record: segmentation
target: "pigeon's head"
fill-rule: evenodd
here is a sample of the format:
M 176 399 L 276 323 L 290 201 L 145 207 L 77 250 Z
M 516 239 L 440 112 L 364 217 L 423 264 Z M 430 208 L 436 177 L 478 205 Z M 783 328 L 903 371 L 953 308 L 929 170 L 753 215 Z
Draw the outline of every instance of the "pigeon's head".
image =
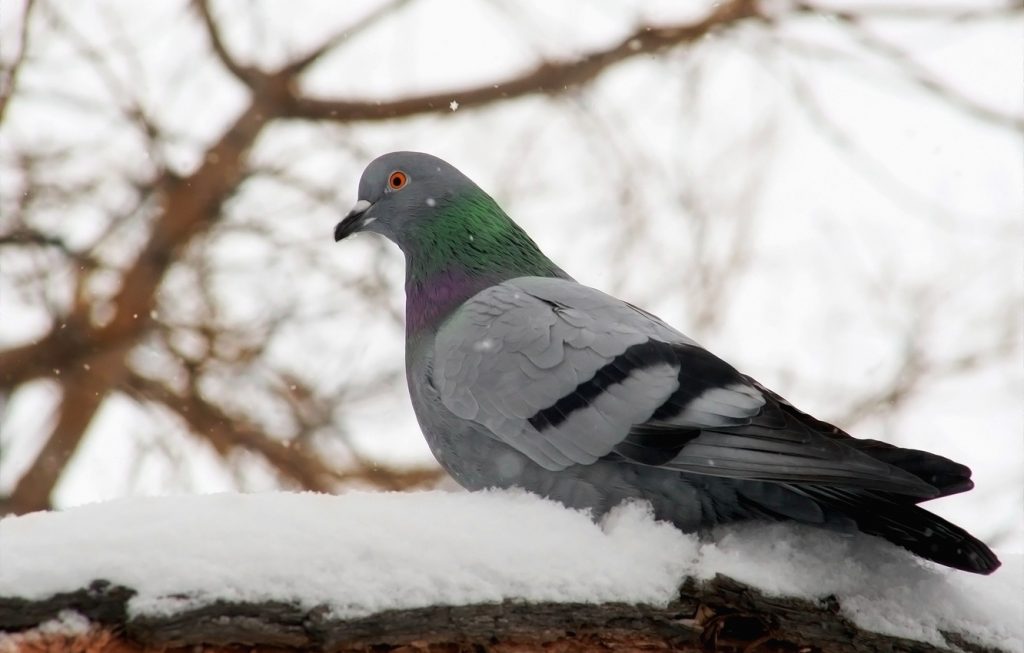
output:
M 414 233 L 419 226 L 438 218 L 438 209 L 449 205 L 452 199 L 479 188 L 449 163 L 431 155 L 417 152 L 402 151 L 383 155 L 371 162 L 364 171 L 359 182 L 358 200 L 348 214 L 335 228 L 334 234 L 336 242 L 356 232 L 367 231 L 383 235 L 404 248 L 410 233 Z

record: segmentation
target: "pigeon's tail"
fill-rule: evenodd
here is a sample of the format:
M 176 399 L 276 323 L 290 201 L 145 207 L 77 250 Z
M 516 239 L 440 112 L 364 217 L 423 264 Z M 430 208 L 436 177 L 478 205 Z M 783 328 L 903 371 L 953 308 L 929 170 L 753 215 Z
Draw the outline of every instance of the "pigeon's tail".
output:
M 878 536 L 907 549 L 919 556 L 949 567 L 980 574 L 990 574 L 1002 564 L 990 548 L 961 528 L 913 504 L 905 497 L 859 489 L 801 485 L 792 487 L 798 492 L 842 513 L 853 519 L 862 532 Z
M 970 490 L 974 487 L 971 477 L 971 470 L 966 466 L 939 455 L 924 451 L 899 447 L 875 440 L 851 438 L 843 442 L 882 462 L 895 466 L 914 475 L 939 490 L 938 498 Z
M 746 380 L 762 392 L 776 401 L 781 409 L 808 427 L 827 437 L 837 440 L 878 460 L 911 473 L 938 490 L 940 494 L 926 498 L 937 498 L 971 490 L 974 486 L 970 468 L 939 455 L 924 451 L 898 447 L 894 445 L 871 439 L 855 438 L 845 431 L 836 426 L 818 419 L 798 409 L 783 398 L 747 375 Z

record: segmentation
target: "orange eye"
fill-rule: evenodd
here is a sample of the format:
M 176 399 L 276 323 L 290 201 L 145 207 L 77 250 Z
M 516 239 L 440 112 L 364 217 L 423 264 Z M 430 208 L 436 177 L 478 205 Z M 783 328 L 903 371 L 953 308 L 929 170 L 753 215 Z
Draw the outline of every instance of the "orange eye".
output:
M 398 190 L 404 187 L 408 181 L 407 175 L 401 171 L 393 171 L 389 177 L 388 182 L 389 189 Z

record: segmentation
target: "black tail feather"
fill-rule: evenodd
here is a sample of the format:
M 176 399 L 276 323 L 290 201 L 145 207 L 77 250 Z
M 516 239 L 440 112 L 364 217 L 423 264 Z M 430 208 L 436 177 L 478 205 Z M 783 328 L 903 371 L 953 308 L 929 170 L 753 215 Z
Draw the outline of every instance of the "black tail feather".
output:
M 989 547 L 961 528 L 915 505 L 882 494 L 860 489 L 800 485 L 791 488 L 852 518 L 862 532 L 878 536 L 907 549 L 919 556 L 946 566 L 974 573 L 990 574 L 1002 564 Z
M 782 410 L 796 418 L 805 425 L 823 435 L 841 441 L 845 444 L 877 459 L 914 475 L 940 491 L 939 497 L 951 495 L 972 489 L 974 485 L 970 479 L 972 471 L 967 467 L 942 456 L 921 450 L 903 448 L 876 440 L 855 438 L 841 428 L 816 418 L 798 409 L 784 398 L 765 387 L 747 375 L 746 380 L 777 402 Z
M 970 490 L 974 487 L 970 468 L 942 456 L 921 450 L 902 448 L 876 440 L 852 438 L 845 443 L 878 460 L 902 469 L 916 476 L 940 491 L 939 497 L 946 496 Z

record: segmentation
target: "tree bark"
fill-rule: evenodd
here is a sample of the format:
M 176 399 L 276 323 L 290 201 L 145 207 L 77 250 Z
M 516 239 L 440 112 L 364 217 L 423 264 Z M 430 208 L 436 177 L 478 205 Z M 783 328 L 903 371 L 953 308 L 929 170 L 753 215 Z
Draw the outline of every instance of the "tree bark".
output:
M 236 603 L 218 602 L 170 615 L 129 615 L 127 606 L 135 591 L 98 580 L 84 589 L 39 600 L 0 597 L 0 650 L 19 652 L 69 650 L 134 652 L 215 651 L 461 652 L 578 651 L 708 651 L 766 653 L 849 653 L 880 652 L 919 653 L 961 650 L 973 653 L 999 653 L 995 649 L 976 644 L 962 633 L 944 633 L 945 647 L 861 630 L 840 614 L 840 602 L 833 597 L 817 601 L 771 596 L 721 575 L 707 583 L 685 582 L 674 602 L 664 607 L 616 603 L 600 604 L 530 603 L 507 601 L 501 603 L 391 610 L 355 619 L 336 618 L 326 606 L 309 609 L 283 602 Z M 65 632 L 40 626 L 69 609 L 89 618 L 91 625 L 86 632 Z

